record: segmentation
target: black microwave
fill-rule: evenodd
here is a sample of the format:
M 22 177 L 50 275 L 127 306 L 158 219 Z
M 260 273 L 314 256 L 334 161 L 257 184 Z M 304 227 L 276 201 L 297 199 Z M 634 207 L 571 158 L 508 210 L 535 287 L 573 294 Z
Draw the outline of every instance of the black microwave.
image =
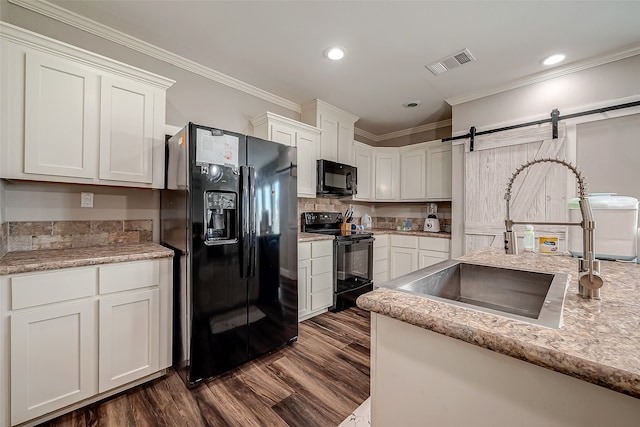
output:
M 352 196 L 356 194 L 357 186 L 357 168 L 349 165 L 334 162 L 326 160 L 317 160 L 317 182 L 316 193 L 317 197 L 341 197 Z

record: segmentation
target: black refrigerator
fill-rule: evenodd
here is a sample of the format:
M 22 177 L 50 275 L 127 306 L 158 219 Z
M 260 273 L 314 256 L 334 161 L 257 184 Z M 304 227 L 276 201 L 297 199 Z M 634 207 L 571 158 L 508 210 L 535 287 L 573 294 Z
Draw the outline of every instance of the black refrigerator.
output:
M 220 129 L 190 123 L 167 142 L 166 185 L 161 194 L 161 243 L 174 250 L 174 335 L 173 364 L 188 386 L 193 386 L 203 380 L 220 374 L 283 345 L 297 340 L 298 330 L 297 263 L 297 201 L 296 148 Z

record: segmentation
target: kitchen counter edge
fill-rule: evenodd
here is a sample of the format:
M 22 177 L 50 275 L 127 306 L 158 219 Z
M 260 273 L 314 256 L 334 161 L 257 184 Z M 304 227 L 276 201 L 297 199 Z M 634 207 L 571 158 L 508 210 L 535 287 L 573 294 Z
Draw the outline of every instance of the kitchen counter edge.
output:
M 140 243 L 142 244 L 101 246 L 85 248 L 61 249 L 52 249 L 31 251 L 9 252 L 0 258 L 0 275 L 4 275 L 24 273 L 104 264 L 164 258 L 173 257 L 174 251 L 156 243 Z
M 438 238 L 451 239 L 451 233 L 439 232 L 437 233 L 412 230 L 403 231 L 387 229 L 368 229 L 364 230 L 373 233 L 374 235 L 386 235 L 390 234 L 397 235 L 408 235 L 426 237 L 433 237 Z M 306 242 L 322 240 L 333 240 L 334 236 L 318 234 L 316 233 L 298 232 L 298 242 Z

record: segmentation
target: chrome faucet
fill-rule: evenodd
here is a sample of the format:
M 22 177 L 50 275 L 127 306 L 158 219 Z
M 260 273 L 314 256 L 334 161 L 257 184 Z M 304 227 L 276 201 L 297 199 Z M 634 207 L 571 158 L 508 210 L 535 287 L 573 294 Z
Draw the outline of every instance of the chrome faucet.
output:
M 506 229 L 504 233 L 505 253 L 510 254 L 517 254 L 517 245 L 516 234 L 513 230 L 513 224 L 551 225 L 570 226 L 581 226 L 583 230 L 583 253 L 579 261 L 578 285 L 580 294 L 583 298 L 592 299 L 600 299 L 600 289 L 604 283 L 600 273 L 600 261 L 595 259 L 595 239 L 594 234 L 595 224 L 589 200 L 585 194 L 585 181 L 582 173 L 569 163 L 558 159 L 547 158 L 534 160 L 524 164 L 515 171 L 509 181 L 505 195 L 506 205 L 506 218 L 505 223 Z M 516 177 L 524 170 L 533 165 L 544 162 L 549 163 L 556 163 L 567 167 L 576 177 L 578 183 L 579 199 L 579 204 L 583 222 L 577 223 L 533 222 L 516 222 L 510 219 L 510 203 L 512 186 Z

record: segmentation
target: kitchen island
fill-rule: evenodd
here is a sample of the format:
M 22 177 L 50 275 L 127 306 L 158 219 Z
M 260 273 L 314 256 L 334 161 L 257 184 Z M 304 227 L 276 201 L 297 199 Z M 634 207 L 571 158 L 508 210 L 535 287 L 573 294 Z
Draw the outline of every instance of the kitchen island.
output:
M 603 300 L 585 300 L 577 295 L 578 259 L 567 256 L 531 254 L 505 255 L 502 250 L 488 249 L 459 258 L 468 262 L 572 275 L 563 310 L 564 324 L 559 330 L 547 328 L 386 288 L 380 288 L 359 298 L 357 305 L 372 312 L 372 425 L 424 425 L 427 419 L 430 425 L 447 426 L 473 425 L 510 426 L 564 426 L 637 425 L 640 411 L 640 265 L 603 261 L 601 270 L 605 283 L 601 291 Z

